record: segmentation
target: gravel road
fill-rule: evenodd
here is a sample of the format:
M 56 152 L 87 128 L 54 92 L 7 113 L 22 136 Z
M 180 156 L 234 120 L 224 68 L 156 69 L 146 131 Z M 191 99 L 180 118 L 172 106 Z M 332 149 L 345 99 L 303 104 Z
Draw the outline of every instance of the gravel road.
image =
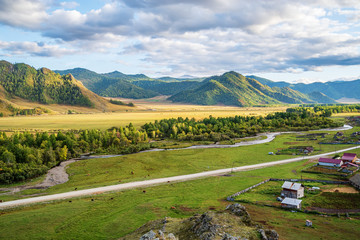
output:
M 50 195 L 5 202 L 0 203 L 0 209 L 4 209 L 18 206 L 31 204 L 35 203 L 66 199 L 75 197 L 86 196 L 90 195 L 123 190 L 141 187 L 150 186 L 172 182 L 186 181 L 194 179 L 212 176 L 227 174 L 233 172 L 240 171 L 244 171 L 261 168 L 282 164 L 294 162 L 299 161 L 306 159 L 312 159 L 334 154 L 360 148 L 360 146 L 357 146 L 349 148 L 340 150 L 312 156 L 300 157 L 258 164 L 244 166 L 231 168 L 221 169 L 217 170 L 185 175 L 141 181 L 127 183 L 108 186 L 82 190 Z

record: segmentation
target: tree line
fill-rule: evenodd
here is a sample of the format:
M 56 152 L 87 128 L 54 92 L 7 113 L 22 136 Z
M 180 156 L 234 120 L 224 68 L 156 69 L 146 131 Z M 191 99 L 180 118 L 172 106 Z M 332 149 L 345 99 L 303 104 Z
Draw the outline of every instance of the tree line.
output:
M 136 129 L 131 123 L 124 127 L 116 127 L 106 130 L 75 130 L 64 132 L 60 131 L 52 133 L 42 132 L 31 133 L 29 132 L 17 133 L 7 136 L 4 132 L 0 132 L 0 183 L 10 183 L 35 177 L 43 174 L 49 169 L 70 158 L 78 157 L 82 154 L 91 152 L 98 153 L 124 154 L 137 152 L 155 147 L 149 140 L 158 140 L 169 138 L 181 141 L 197 141 L 206 140 L 217 141 L 254 135 L 261 132 L 274 131 L 297 131 L 332 127 L 336 127 L 340 125 L 329 119 L 312 113 L 301 114 L 285 112 L 270 114 L 265 117 L 246 116 L 224 117 L 215 118 L 211 116 L 201 120 L 185 118 L 171 118 L 144 124 L 140 129 Z
M 15 133 L 8 137 L 5 132 L 0 132 L 0 183 L 10 183 L 27 179 L 39 176 L 45 173 L 49 169 L 68 159 L 81 156 L 80 154 L 91 152 L 100 153 L 120 153 L 124 154 L 136 152 L 150 148 L 148 141 L 147 134 L 141 131 L 137 130 L 130 124 L 129 126 L 111 129 L 106 131 L 96 130 L 72 131 L 64 132 L 60 131 L 55 133 L 40 132 L 34 133 L 27 132 L 19 133 Z
M 329 117 L 334 113 L 343 113 L 360 112 L 360 104 L 356 104 L 350 105 L 340 104 L 318 105 L 312 104 L 314 105 L 303 105 L 299 107 L 289 108 L 285 111 L 291 113 L 295 113 L 306 114 L 306 113 L 319 115 L 320 116 Z

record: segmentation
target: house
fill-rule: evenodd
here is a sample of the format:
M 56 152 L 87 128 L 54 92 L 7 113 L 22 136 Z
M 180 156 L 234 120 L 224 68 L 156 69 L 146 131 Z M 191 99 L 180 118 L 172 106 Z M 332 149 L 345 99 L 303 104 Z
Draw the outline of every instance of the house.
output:
M 343 161 L 340 159 L 336 159 L 324 158 L 320 158 L 318 161 L 318 165 L 325 166 L 337 167 L 341 167 L 343 165 Z
M 357 159 L 357 157 L 355 153 L 344 153 L 341 159 L 344 161 L 342 162 L 350 162 L 354 163 Z
M 289 208 L 294 208 L 301 209 L 301 204 L 302 200 L 291 198 L 285 198 L 281 203 L 282 207 Z
M 299 198 L 304 197 L 304 187 L 302 184 L 298 183 L 288 182 L 290 181 L 285 181 L 283 185 L 282 184 L 283 191 L 282 189 L 281 195 L 282 197 L 293 198 Z
M 308 227 L 312 227 L 312 221 L 308 220 L 306 220 L 306 226 Z

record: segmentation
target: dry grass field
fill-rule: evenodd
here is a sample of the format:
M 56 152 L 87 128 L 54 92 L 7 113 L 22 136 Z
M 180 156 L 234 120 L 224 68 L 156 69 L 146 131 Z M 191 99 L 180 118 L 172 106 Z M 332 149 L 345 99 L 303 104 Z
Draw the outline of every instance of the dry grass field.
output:
M 222 117 L 240 115 L 250 115 L 252 116 L 265 115 L 269 113 L 286 110 L 286 106 L 270 107 L 252 107 L 244 108 L 229 106 L 207 106 L 183 104 L 173 104 L 161 98 L 156 98 L 147 100 L 127 100 L 120 99 L 126 102 L 134 102 L 136 107 L 131 108 L 127 107 L 114 105 L 114 111 L 105 113 L 92 111 L 87 108 L 69 106 L 53 105 L 47 105 L 41 106 L 53 111 L 53 114 L 34 116 L 8 117 L 0 118 L 0 130 L 27 130 L 40 129 L 44 130 L 59 129 L 106 129 L 115 126 L 123 126 L 132 123 L 138 127 L 145 123 L 157 120 L 169 118 L 185 117 L 199 119 L 205 118 L 211 115 L 215 117 Z M 68 109 L 74 110 L 82 114 L 65 114 Z

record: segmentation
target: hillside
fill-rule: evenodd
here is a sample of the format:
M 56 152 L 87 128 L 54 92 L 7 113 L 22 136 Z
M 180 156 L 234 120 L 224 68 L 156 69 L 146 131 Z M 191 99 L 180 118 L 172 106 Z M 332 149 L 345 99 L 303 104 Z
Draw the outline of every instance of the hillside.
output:
M 193 89 L 198 87 L 203 83 L 196 81 L 174 81 L 154 80 L 140 80 L 131 82 L 135 85 L 145 89 L 153 91 L 161 95 L 173 95 L 178 93 L 184 90 Z
M 4 61 L 0 61 L 0 85 L 3 87 L 6 97 L 12 98 L 16 96 L 24 99 L 45 104 L 62 104 L 82 106 L 88 107 L 92 107 L 95 105 L 90 101 L 89 94 L 91 94 L 84 89 L 78 81 L 75 80 L 72 75 L 68 74 L 63 76 L 55 73 L 48 69 L 44 68 L 37 70 L 30 66 L 22 63 L 14 64 Z
M 337 100 L 343 98 L 351 98 L 360 99 L 360 80 L 348 81 L 339 81 L 329 82 L 321 83 L 323 82 L 318 82 L 307 84 L 301 83 L 293 84 L 281 81 L 282 82 L 277 82 L 267 79 L 255 76 L 248 76 L 255 79 L 263 84 L 265 84 L 271 87 L 288 87 L 295 90 L 306 94 L 310 94 L 315 91 L 320 92 L 328 97 L 333 100 L 335 99 Z
M 305 95 L 288 88 L 272 88 L 259 82 L 255 79 L 247 78 L 242 75 L 235 72 L 229 72 L 219 76 L 211 77 L 203 81 L 201 85 L 196 89 L 183 91 L 170 97 L 169 100 L 176 102 L 183 102 L 207 105 L 213 105 L 218 104 L 242 106 L 264 105 L 269 104 L 292 103 L 307 103 L 314 102 Z
M 312 92 L 307 94 L 310 98 L 311 99 L 316 102 L 323 103 L 336 103 L 336 101 L 335 100 L 320 92 L 316 91 Z
M 113 111 L 127 109 L 127 106 L 120 106 L 112 104 L 107 100 L 99 96 L 86 88 L 81 82 L 76 80 L 71 74 L 66 74 L 62 76 L 46 68 L 42 68 L 37 70 L 30 66 L 22 63 L 14 64 L 4 61 L 0 61 L 0 114 L 5 116 L 12 115 L 29 115 L 47 113 L 67 113 L 69 110 L 73 112 L 94 112 Z
M 54 71 L 62 75 L 70 73 L 77 79 L 83 83 L 85 87 L 94 92 L 102 96 L 107 97 L 119 97 L 139 99 L 140 98 L 149 98 L 157 96 L 159 94 L 150 90 L 146 90 L 131 83 L 127 80 L 141 79 L 146 75 L 141 76 L 135 75 L 126 75 L 117 71 L 115 72 L 104 74 L 99 74 L 95 72 L 85 69 L 81 68 L 76 68 L 67 70 L 60 71 L 58 70 Z

